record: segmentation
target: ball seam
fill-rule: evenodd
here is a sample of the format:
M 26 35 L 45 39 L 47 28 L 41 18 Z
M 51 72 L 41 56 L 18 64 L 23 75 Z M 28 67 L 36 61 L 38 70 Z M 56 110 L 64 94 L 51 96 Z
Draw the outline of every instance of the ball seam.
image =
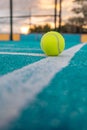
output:
M 59 39 L 57 35 L 52 33 L 52 35 L 54 35 L 56 37 L 57 41 L 58 45 L 57 43 L 58 47 L 58 52 L 61 53 L 59 45 Z

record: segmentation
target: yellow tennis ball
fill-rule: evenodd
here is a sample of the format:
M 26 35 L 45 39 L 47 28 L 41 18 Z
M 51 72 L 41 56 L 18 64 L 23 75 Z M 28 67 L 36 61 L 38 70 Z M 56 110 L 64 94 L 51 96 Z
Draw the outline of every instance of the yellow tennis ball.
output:
M 59 33 L 55 31 L 51 31 L 46 33 L 42 36 L 40 46 L 41 44 L 41 48 L 46 55 L 51 56 L 57 56 L 64 50 L 65 46 L 65 41 L 62 35 Z

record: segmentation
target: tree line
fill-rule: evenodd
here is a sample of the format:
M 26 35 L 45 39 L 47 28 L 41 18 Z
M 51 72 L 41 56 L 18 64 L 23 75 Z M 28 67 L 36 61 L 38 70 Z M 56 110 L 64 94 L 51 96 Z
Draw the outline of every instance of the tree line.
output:
M 87 33 L 87 0 L 73 0 L 73 4 L 77 5 L 76 4 L 79 6 L 75 6 L 71 11 L 76 15 L 74 17 L 70 17 L 67 21 L 66 23 L 65 21 L 65 24 L 61 26 L 61 32 L 66 33 Z M 47 24 L 43 26 L 38 25 L 40 26 L 35 26 L 32 28 L 30 28 L 30 32 L 38 32 L 36 33 L 46 32 L 52 30 L 55 30 L 53 29 L 52 29 L 50 25 L 48 24 Z M 57 28 L 57 31 L 59 31 L 59 28 Z

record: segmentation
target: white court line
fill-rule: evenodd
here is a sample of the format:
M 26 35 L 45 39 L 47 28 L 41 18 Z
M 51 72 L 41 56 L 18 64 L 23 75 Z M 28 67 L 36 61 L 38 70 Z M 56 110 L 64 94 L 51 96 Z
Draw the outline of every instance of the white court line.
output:
M 23 69 L 21 69 L 14 71 L 13 72 L 3 76 L 0 79 L 0 127 L 3 126 L 7 125 L 5 124 L 7 123 L 19 115 L 20 110 L 22 110 L 25 105 L 30 102 L 34 99 L 36 95 L 42 91 L 44 87 L 46 87 L 55 75 L 58 72 L 64 68 L 69 65 L 70 61 L 75 54 L 76 52 L 80 50 L 80 48 L 84 46 L 84 44 L 80 44 L 78 45 L 73 47 L 69 49 L 64 51 L 59 57 L 48 57 L 32 64 L 22 68 Z
M 26 53 L 14 52 L 0 52 L 1 56 L 2 54 L 5 55 L 19 55 L 32 56 L 42 56 L 46 57 L 46 55 L 45 54 L 37 53 Z
M 10 50 L 37 50 L 35 51 L 40 50 L 42 49 L 39 48 L 28 48 L 30 47 L 24 48 L 25 47 L 21 48 L 23 47 L 19 48 L 13 48 L 15 47 L 11 48 L 13 47 L 8 47 L 2 46 L 4 47 L 0 47 L 0 50 L 4 50 L 2 49 L 7 50 L 7 49 Z

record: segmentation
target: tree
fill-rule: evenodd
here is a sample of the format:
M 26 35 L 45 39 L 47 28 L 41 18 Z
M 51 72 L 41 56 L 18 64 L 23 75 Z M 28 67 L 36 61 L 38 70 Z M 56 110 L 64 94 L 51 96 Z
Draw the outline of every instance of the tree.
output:
M 51 30 L 51 26 L 48 24 L 47 24 L 43 26 L 39 25 L 37 26 L 35 25 L 32 29 L 31 27 L 30 32 L 34 32 L 39 33 L 47 32 Z
M 87 23 L 87 0 L 74 0 L 73 2 L 77 3 L 79 6 L 72 9 L 72 11 L 78 15 L 78 14 L 82 13 L 84 20 L 83 24 L 86 25 Z
M 79 6 L 75 6 L 72 10 L 76 15 L 76 16 L 69 18 L 67 23 L 69 26 L 70 28 L 68 29 L 72 31 L 70 32 L 76 33 L 80 33 L 84 32 L 83 26 L 86 25 L 87 25 L 87 0 L 74 0 L 72 1 L 76 4 L 75 5 L 77 4 Z
M 48 24 L 47 24 L 43 26 L 43 32 L 47 32 L 51 30 L 51 26 Z
M 68 21 L 69 25 L 71 25 L 72 29 L 73 32 L 80 33 L 82 32 L 82 28 L 84 20 L 82 17 L 72 17 L 74 18 L 69 18 Z

